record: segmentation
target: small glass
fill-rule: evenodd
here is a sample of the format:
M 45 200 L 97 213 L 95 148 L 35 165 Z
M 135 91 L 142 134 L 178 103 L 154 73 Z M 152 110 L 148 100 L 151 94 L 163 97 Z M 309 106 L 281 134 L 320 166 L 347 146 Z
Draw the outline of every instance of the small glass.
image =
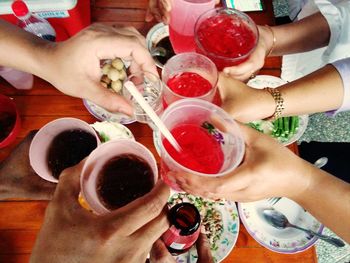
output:
M 163 104 L 164 108 L 165 108 L 175 101 L 186 98 L 196 98 L 205 100 L 211 102 L 213 101 L 216 91 L 217 91 L 218 73 L 217 69 L 215 65 L 211 60 L 204 56 L 200 54 L 192 52 L 187 52 L 176 55 L 169 59 L 163 68 L 162 73 L 162 79 L 165 85 L 164 86 Z M 169 88 L 168 81 L 175 76 L 182 73 L 195 73 L 209 82 L 211 89 L 202 95 L 198 96 L 183 96 L 175 92 Z M 193 78 L 188 80 L 193 83 Z M 191 91 L 188 93 L 191 94 Z
M 144 71 L 142 72 L 137 72 L 133 74 L 128 77 L 127 81 L 131 81 L 136 87 L 155 112 L 159 115 L 163 112 L 162 98 L 163 88 L 163 84 L 161 80 L 155 75 L 149 72 Z M 122 92 L 123 96 L 130 100 L 134 106 L 134 114 L 136 121 L 143 123 L 148 123 L 152 127 L 153 123 L 146 113 L 136 101 L 135 99 L 124 86 Z

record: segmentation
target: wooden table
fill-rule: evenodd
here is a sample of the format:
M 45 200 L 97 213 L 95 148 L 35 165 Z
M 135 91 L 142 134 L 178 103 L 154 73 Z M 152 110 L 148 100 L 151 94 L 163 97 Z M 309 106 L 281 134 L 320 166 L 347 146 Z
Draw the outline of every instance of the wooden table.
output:
M 22 129 L 15 143 L 0 151 L 0 161 L 4 160 L 21 140 L 32 130 L 40 129 L 45 124 L 55 119 L 63 117 L 73 117 L 81 119 L 89 123 L 96 121 L 85 108 L 81 99 L 69 97 L 59 92 L 49 84 L 36 77 L 33 90 L 27 91 L 20 91 L 11 87 L 4 81 L 0 79 L 0 93 L 12 96 L 19 108 L 22 121 Z M 0 201 L 0 263 L 21 263 L 28 262 L 38 231 L 43 221 L 44 214 L 48 201 L 14 200 Z M 117 1 L 111 0 L 96 0 L 92 3 L 92 16 L 94 21 L 99 21 L 109 24 L 133 25 L 144 34 L 155 23 L 144 23 L 144 15 L 147 4 L 147 0 L 121 0 Z M 262 262 L 277 263 L 284 262 L 313 263 L 317 261 L 314 247 L 304 252 L 292 255 L 285 255 L 272 252 L 258 244 L 247 232 L 243 225 L 241 225 L 238 240 L 234 249 L 231 253 L 223 262 L 257 263 Z M 136 123 L 128 125 L 138 141 L 150 149 L 155 156 L 159 159 L 153 144 L 151 131 L 146 125 Z M 273 25 L 274 21 L 271 1 L 267 1 L 265 12 L 249 13 L 258 24 L 266 24 Z M 266 74 L 280 76 L 280 58 L 268 59 L 260 74 Z M 296 152 L 298 147 L 292 144 L 291 149 Z

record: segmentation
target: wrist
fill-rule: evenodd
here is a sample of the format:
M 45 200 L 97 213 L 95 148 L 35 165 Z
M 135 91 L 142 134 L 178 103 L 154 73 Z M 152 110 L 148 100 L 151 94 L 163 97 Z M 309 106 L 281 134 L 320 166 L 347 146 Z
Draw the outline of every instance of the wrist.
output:
M 277 40 L 276 39 L 275 33 L 272 27 L 266 25 L 264 26 L 258 26 L 259 33 L 261 40 L 262 40 L 265 51 L 265 57 L 268 57 L 273 55 L 273 53 L 276 43 Z
M 53 66 L 52 63 L 55 63 L 51 58 L 55 48 L 57 44 L 53 42 L 45 41 L 44 41 L 34 46 L 31 58 L 32 72 L 35 75 L 47 81 L 49 81 L 49 72 Z

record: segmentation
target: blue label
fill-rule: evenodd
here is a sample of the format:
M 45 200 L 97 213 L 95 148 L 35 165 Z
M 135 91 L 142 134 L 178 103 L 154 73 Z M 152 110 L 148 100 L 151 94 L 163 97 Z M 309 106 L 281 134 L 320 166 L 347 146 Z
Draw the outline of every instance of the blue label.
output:
M 66 18 L 70 16 L 68 12 L 69 11 L 46 11 L 44 12 L 40 12 L 34 13 L 37 15 L 42 18 L 46 19 L 47 18 Z

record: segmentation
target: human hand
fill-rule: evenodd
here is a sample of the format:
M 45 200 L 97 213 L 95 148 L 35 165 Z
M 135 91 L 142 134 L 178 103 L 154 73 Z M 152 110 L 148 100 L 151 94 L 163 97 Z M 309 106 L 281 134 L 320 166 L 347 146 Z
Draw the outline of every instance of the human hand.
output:
M 213 199 L 224 198 L 240 202 L 246 202 L 253 201 L 275 196 L 284 196 L 292 199 L 304 192 L 309 184 L 310 179 L 308 173 L 309 169 L 317 169 L 297 156 L 291 151 L 275 140 L 267 135 L 262 134 L 240 123 L 240 127 L 245 139 L 246 147 L 244 159 L 242 163 L 233 172 L 221 177 L 204 177 L 183 173 L 167 173 L 171 180 L 176 182 L 183 191 L 208 198 Z
M 252 88 L 248 86 L 242 82 L 229 77 L 220 72 L 218 86 L 222 102 L 221 107 L 226 111 L 236 120 L 246 123 L 250 121 L 262 119 L 273 115 L 275 108 L 275 102 L 273 98 L 269 92 L 263 90 Z
M 150 262 L 153 263 L 176 263 L 176 261 L 174 257 L 170 254 L 166 247 L 164 243 L 159 239 L 153 244 L 152 249 L 150 255 Z M 200 234 L 197 241 L 196 242 L 196 247 L 198 256 L 197 263 L 212 263 L 214 262 L 212 258 L 209 241 L 204 233 L 200 233 Z
M 12 152 L 9 157 L 0 163 L 0 200 L 11 198 L 27 199 L 34 200 L 50 200 L 52 197 L 56 187 L 56 184 L 44 180 L 37 175 L 31 167 L 29 160 L 29 148 L 36 131 L 31 131 L 23 140 Z
M 79 177 L 83 164 L 83 160 L 79 165 L 66 169 L 62 173 L 53 199 L 47 208 L 44 221 L 34 247 L 30 263 L 43 262 L 60 263 L 62 262 L 87 263 L 104 262 L 102 263 L 144 262 L 153 244 L 169 227 L 166 215 L 163 210 L 169 195 L 169 188 L 163 183 L 159 181 L 151 192 L 121 208 L 102 216 L 98 216 L 82 208 L 78 202 L 78 198 L 80 190 L 80 182 Z
M 270 30 L 265 26 L 257 25 L 259 33 L 259 38 L 257 46 L 251 54 L 246 61 L 243 62 L 236 66 L 229 67 L 223 68 L 223 72 L 227 75 L 238 80 L 246 81 L 253 76 L 264 66 L 265 60 L 273 46 L 273 37 Z
M 129 27 L 114 28 L 100 24 L 94 24 L 66 41 L 54 44 L 54 43 L 47 45 L 48 52 L 43 63 L 50 63 L 42 67 L 42 73 L 40 76 L 48 81 L 65 94 L 90 100 L 112 112 L 122 112 L 132 116 L 133 111 L 132 106 L 122 97 L 104 88 L 100 83 L 101 74 L 100 61 L 104 59 L 111 59 L 118 57 L 131 61 L 130 71 L 135 72 L 140 70 L 149 71 L 158 75 L 154 62 L 146 47 L 145 40 L 136 29 Z
M 146 12 L 146 16 L 145 18 L 146 22 L 149 22 L 152 21 L 154 17 L 158 22 L 162 22 L 166 24 L 168 24 L 170 20 L 171 2 L 171 0 L 149 0 L 149 4 L 148 8 Z M 216 0 L 216 4 L 220 3 L 220 0 Z

